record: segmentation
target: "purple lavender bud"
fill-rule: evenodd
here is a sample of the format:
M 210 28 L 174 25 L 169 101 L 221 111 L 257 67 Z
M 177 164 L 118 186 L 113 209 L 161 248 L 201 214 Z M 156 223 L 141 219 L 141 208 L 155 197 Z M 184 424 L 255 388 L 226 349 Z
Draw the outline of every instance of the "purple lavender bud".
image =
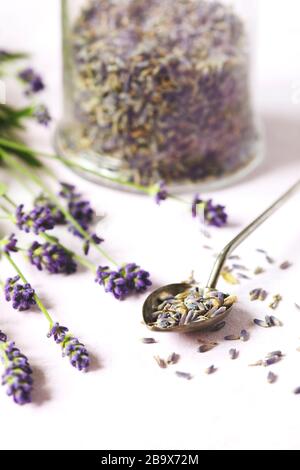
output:
M 34 206 L 36 207 L 40 207 L 47 208 L 50 210 L 52 218 L 54 219 L 55 223 L 55 225 L 62 225 L 66 224 L 66 219 L 64 215 L 58 207 L 54 204 L 52 202 L 47 196 L 42 193 L 34 200 Z
M 49 338 L 53 336 L 56 343 L 61 345 L 63 358 L 66 355 L 69 359 L 71 365 L 80 371 L 87 371 L 90 365 L 90 360 L 88 352 L 84 345 L 75 337 L 67 333 L 69 332 L 68 328 L 61 326 L 57 323 L 55 323 L 48 334 Z
M 51 116 L 48 109 L 45 105 L 38 105 L 34 113 L 34 117 L 35 117 L 38 123 L 46 127 L 47 127 L 52 120 Z
M 146 291 L 148 287 L 152 285 L 150 278 L 150 273 L 142 269 L 134 263 L 129 263 L 123 268 L 125 272 L 125 278 L 127 282 L 130 289 L 139 293 Z
M 16 212 L 16 224 L 19 229 L 23 230 L 28 233 L 32 231 L 36 234 L 50 230 L 55 227 L 55 220 L 51 214 L 51 210 L 47 207 L 36 207 L 26 214 L 23 209 L 24 205 L 22 204 L 17 207 Z
M 92 240 L 94 244 L 98 245 L 105 241 L 103 239 L 99 237 L 95 234 L 92 234 L 91 236 L 91 240 Z M 90 245 L 91 241 L 90 240 L 86 240 L 84 244 L 83 249 L 85 255 L 88 255 L 90 249 Z
M 14 309 L 21 311 L 25 311 L 31 309 L 32 306 L 36 305 L 35 297 L 35 292 L 31 285 L 27 283 L 23 284 L 19 283 L 20 277 L 16 276 L 13 278 L 7 278 L 4 289 L 6 301 L 12 301 L 12 305 Z
M 77 265 L 73 258 L 73 254 L 66 250 L 58 244 L 54 244 L 50 243 L 41 244 L 36 241 L 33 242 L 28 251 L 28 255 L 29 259 L 33 265 L 37 267 L 37 269 L 41 271 L 44 269 L 52 274 L 67 274 L 67 275 L 75 273 L 77 269 Z
M 119 300 L 123 300 L 129 295 L 130 291 L 128 284 L 121 270 L 115 271 L 110 270 L 110 268 L 106 266 L 104 267 L 98 266 L 97 273 L 95 281 L 99 284 L 104 286 L 105 292 L 109 292 L 113 294 L 115 298 Z
M 228 215 L 227 214 L 225 210 L 225 206 L 219 205 L 214 205 L 211 199 L 206 202 L 205 206 L 204 211 L 205 222 L 209 225 L 217 227 L 222 227 L 227 224 Z
M 19 73 L 19 77 L 24 83 L 28 85 L 28 88 L 26 88 L 25 93 L 27 95 L 35 94 L 45 89 L 45 86 L 41 76 L 36 73 L 32 68 L 27 68 Z
M 158 189 L 155 195 L 155 201 L 159 206 L 161 202 L 165 200 L 169 197 L 169 194 L 166 188 L 165 182 L 163 181 L 161 181 L 158 186 Z
M 3 250 L 6 254 L 9 254 L 11 252 L 18 252 L 17 243 L 18 241 L 16 237 L 15 238 L 15 234 L 11 234 L 8 240 L 8 242 L 4 245 Z
M 0 344 L 0 348 L 2 349 L 2 363 L 6 366 L 2 378 L 2 385 L 7 385 L 7 394 L 13 397 L 13 399 L 16 404 L 23 405 L 31 402 L 31 394 L 33 382 L 31 375 L 32 371 L 27 358 L 15 346 L 14 342 L 7 342 L 6 335 L 0 332 L 0 336 L 2 344 Z

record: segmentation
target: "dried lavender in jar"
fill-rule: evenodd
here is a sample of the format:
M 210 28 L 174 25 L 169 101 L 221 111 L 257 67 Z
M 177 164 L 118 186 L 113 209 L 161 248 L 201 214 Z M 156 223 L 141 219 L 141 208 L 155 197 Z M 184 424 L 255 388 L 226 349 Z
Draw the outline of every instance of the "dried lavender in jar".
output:
M 247 39 L 243 22 L 230 8 L 218 2 L 198 0 L 89 0 L 76 21 L 72 33 L 74 115 L 77 124 L 76 146 L 109 158 L 110 165 L 134 183 L 148 185 L 162 179 L 167 182 L 196 181 L 229 175 L 243 167 L 253 158 L 252 147 L 255 134 L 249 94 Z

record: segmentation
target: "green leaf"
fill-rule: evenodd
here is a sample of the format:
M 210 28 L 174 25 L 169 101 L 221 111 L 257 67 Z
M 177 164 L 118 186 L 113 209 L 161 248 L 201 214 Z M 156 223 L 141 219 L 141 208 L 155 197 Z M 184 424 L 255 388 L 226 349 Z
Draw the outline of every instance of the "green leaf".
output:
M 1 182 L 0 183 L 0 197 L 3 197 L 7 192 L 7 185 Z
M 20 52 L 16 52 L 2 51 L 4 52 L 0 52 L 0 64 L 5 63 L 16 61 L 28 58 L 29 56 L 28 54 Z
M 29 165 L 35 167 L 42 167 L 41 163 L 36 156 L 36 154 L 34 151 L 22 144 L 17 141 L 11 141 L 0 138 L 0 149 L 2 148 L 3 150 L 9 154 L 11 154 L 15 155 L 25 162 Z

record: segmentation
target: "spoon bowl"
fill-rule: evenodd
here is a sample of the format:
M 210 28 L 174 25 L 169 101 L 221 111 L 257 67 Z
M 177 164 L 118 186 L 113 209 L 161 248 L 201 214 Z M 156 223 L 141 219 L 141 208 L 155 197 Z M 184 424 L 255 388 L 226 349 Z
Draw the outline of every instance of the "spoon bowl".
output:
M 161 328 L 154 324 L 156 319 L 154 313 L 158 304 L 162 302 L 161 295 L 166 293 L 174 296 L 195 286 L 193 284 L 185 283 L 178 283 L 176 284 L 171 284 L 157 289 L 148 296 L 143 306 L 143 318 L 147 327 L 153 331 L 164 332 L 170 332 L 187 333 L 213 329 L 216 325 L 221 323 L 228 316 L 231 311 L 232 307 L 230 307 L 223 313 L 214 318 L 209 318 L 204 321 L 198 322 L 192 322 L 188 324 L 175 326 L 168 328 Z

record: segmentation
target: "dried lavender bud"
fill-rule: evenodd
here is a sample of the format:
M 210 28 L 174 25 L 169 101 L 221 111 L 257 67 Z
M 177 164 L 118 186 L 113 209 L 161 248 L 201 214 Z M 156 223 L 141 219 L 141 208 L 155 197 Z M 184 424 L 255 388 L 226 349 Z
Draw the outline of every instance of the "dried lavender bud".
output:
M 19 77 L 24 84 L 28 85 L 28 86 L 25 91 L 25 94 L 28 95 L 36 94 L 45 89 L 45 86 L 41 76 L 36 73 L 32 68 L 27 68 L 19 73 Z
M 202 199 L 200 198 L 199 194 L 196 194 L 192 202 L 192 217 L 195 219 L 198 213 L 198 206 L 201 205 L 204 209 L 204 204 Z
M 11 253 L 18 252 L 18 248 L 17 245 L 18 241 L 14 234 L 11 234 L 9 238 L 7 243 L 3 246 L 3 251 L 7 254 Z
M 217 332 L 221 330 L 226 326 L 226 322 L 224 321 L 216 325 L 212 328 L 209 330 L 212 332 Z
M 213 349 L 216 345 L 213 343 L 202 344 L 198 349 L 198 352 L 203 353 L 205 353 Z
M 213 365 L 212 365 L 206 369 L 205 372 L 208 375 L 214 374 L 217 370 L 217 368 Z
M 272 372 L 271 371 L 268 373 L 267 380 L 270 384 L 274 384 L 277 380 L 278 376 Z
M 142 343 L 147 344 L 152 344 L 156 343 L 156 340 L 153 338 L 142 338 Z
M 61 326 L 57 323 L 55 323 L 50 330 L 47 336 L 49 338 L 53 336 L 55 342 L 61 346 L 62 352 L 63 357 L 67 356 L 72 366 L 80 371 L 86 372 L 90 365 L 90 360 L 88 352 L 84 345 L 80 343 L 78 339 L 68 333 L 68 328 Z
M 167 364 L 166 361 L 158 356 L 154 356 L 154 358 L 160 368 L 164 369 L 167 368 Z
M 67 251 L 59 245 L 50 243 L 41 244 L 35 240 L 28 250 L 28 256 L 31 263 L 40 271 L 45 270 L 52 274 L 67 274 L 67 275 L 75 273 L 77 269 L 77 265 L 73 258 L 73 254 Z
M 18 275 L 13 278 L 7 278 L 4 289 L 6 301 L 12 301 L 12 305 L 14 309 L 21 311 L 25 311 L 31 309 L 31 307 L 36 305 L 35 292 L 31 285 L 27 283 L 23 284 L 17 282 L 21 279 Z
M 294 394 L 298 395 L 299 393 L 300 395 L 300 387 L 298 387 L 294 390 Z
M 7 395 L 11 396 L 16 404 L 23 405 L 31 402 L 31 393 L 33 384 L 32 373 L 27 357 L 21 354 L 20 350 L 16 348 L 14 342 L 8 342 L 5 334 L 0 331 L 0 348 L 2 357 L 1 358 L 5 368 L 2 378 L 2 385 L 7 385 Z
M 229 351 L 229 355 L 232 360 L 234 360 L 238 358 L 239 354 L 239 352 L 235 349 L 230 349 Z
M 263 321 L 259 319 L 255 319 L 253 320 L 256 325 L 264 328 L 269 328 L 270 326 L 271 325 L 267 322 Z
M 273 365 L 277 363 L 281 360 L 282 356 L 271 356 L 273 357 L 266 358 L 263 362 L 263 366 L 267 367 L 271 365 Z
M 273 300 L 269 306 L 271 309 L 275 310 L 278 306 L 279 304 L 282 300 L 282 296 L 278 294 L 277 294 L 273 296 Z
M 31 211 L 29 213 L 25 213 L 23 209 L 25 205 L 21 204 L 16 210 L 16 224 L 20 230 L 22 230 L 28 233 L 32 231 L 36 234 L 50 230 L 55 227 L 55 220 L 52 216 L 50 209 L 46 207 L 36 207 Z
M 280 269 L 285 270 L 291 267 L 292 265 L 292 263 L 288 261 L 286 261 L 282 263 L 281 262 Z
M 244 329 L 242 331 L 241 329 L 240 337 L 241 341 L 246 342 L 250 339 L 250 335 L 249 332 Z
M 264 273 L 265 271 L 262 267 L 258 267 L 254 270 L 254 274 L 257 275 Z
M 42 125 L 46 127 L 49 125 L 52 120 L 52 118 L 47 107 L 44 105 L 41 105 L 37 106 L 35 111 L 34 113 L 34 117 L 35 117 L 37 122 Z
M 178 377 L 181 378 L 188 380 L 191 380 L 193 378 L 191 374 L 189 373 L 178 371 L 175 372 Z
M 240 340 L 240 336 L 238 335 L 230 334 L 232 335 L 228 335 L 224 337 L 224 340 L 227 341 L 235 341 Z
M 172 365 L 177 364 L 180 358 L 179 354 L 173 353 L 167 358 L 167 365 Z
M 250 300 L 252 301 L 259 300 L 263 301 L 267 298 L 268 294 L 264 289 L 260 288 L 256 288 L 256 289 L 251 290 L 249 296 L 250 294 Z

